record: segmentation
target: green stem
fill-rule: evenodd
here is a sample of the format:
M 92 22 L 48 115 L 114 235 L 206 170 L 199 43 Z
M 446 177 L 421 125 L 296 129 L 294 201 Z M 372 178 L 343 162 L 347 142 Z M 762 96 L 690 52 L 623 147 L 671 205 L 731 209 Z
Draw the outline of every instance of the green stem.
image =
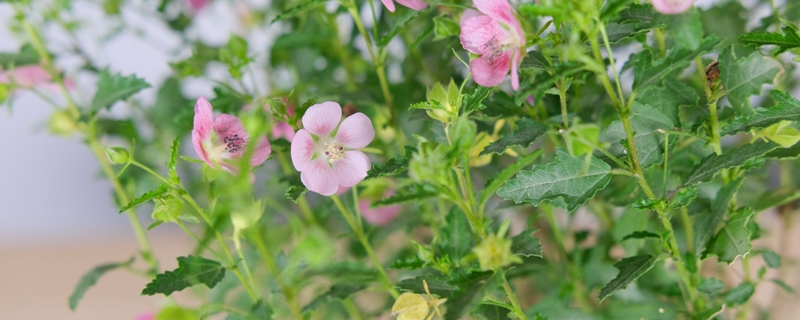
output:
M 687 248 L 687 252 L 693 253 L 694 249 L 694 237 L 692 225 L 692 221 L 689 215 L 688 216 L 688 211 L 685 206 L 679 209 L 680 212 L 681 220 L 683 224 L 684 231 Z
M 621 83 L 620 79 L 619 74 L 615 65 L 615 60 L 613 56 L 613 52 L 610 45 L 605 26 L 602 22 L 598 20 L 598 26 L 602 36 L 604 43 L 605 48 L 606 48 L 610 63 L 611 68 L 613 72 L 620 100 L 624 100 L 624 94 Z
M 504 274 L 502 274 L 503 286 L 506 293 L 510 300 L 513 307 L 513 312 L 521 319 L 528 320 L 527 316 L 522 310 L 520 306 L 517 298 L 515 294 L 512 290 L 509 283 Z
M 349 225 L 353 230 L 358 240 L 360 241 L 366 252 L 378 270 L 382 277 L 382 281 L 386 290 L 391 294 L 393 298 L 397 298 L 399 294 L 392 284 L 392 283 L 379 260 L 375 254 L 373 249 L 362 229 L 358 227 L 355 217 L 345 207 L 337 195 L 332 195 L 331 198 Z
M 619 112 L 623 106 L 620 102 L 621 97 L 618 98 L 608 78 L 605 72 L 597 75 L 612 102 L 615 107 Z M 599 64 L 604 66 L 602 55 L 600 51 L 599 43 L 596 36 L 590 36 L 589 39 L 595 59 Z
M 567 90 L 565 82 L 566 82 L 563 78 L 561 81 L 557 82 L 557 86 L 559 90 L 559 94 L 561 110 L 562 119 L 563 127 L 564 129 L 568 129 L 569 125 L 568 114 L 566 99 L 566 90 Z
M 303 195 L 298 199 L 297 204 L 308 223 L 312 226 L 320 226 L 316 219 L 306 199 L 305 195 Z M 292 174 L 292 170 L 284 153 L 280 153 L 278 157 L 280 163 L 283 170 L 286 175 Z
M 655 30 L 655 36 L 656 40 L 659 50 L 659 57 L 661 58 L 665 57 L 666 52 L 665 39 L 664 28 L 658 28 L 656 29 Z
M 567 264 L 568 280 L 572 287 L 573 298 L 581 310 L 588 313 L 592 311 L 592 307 L 587 298 L 586 290 L 582 283 L 582 277 L 580 269 L 572 261 L 568 253 L 564 244 L 564 237 L 557 223 L 554 212 L 551 205 L 545 204 L 540 207 L 545 214 L 551 229 L 552 234 L 556 241 L 556 244 L 562 261 Z
M 281 272 L 275 261 L 273 256 L 263 238 L 263 235 L 260 230 L 259 233 L 251 237 L 261 257 L 264 264 L 272 274 L 281 289 L 283 294 L 289 305 L 292 313 L 295 319 L 303 319 L 301 309 L 298 303 L 297 297 L 293 289 L 285 284 L 281 276 Z
M 697 56 L 695 60 L 701 81 L 709 106 L 709 119 L 711 123 L 711 143 L 715 153 L 719 155 L 721 154 L 720 132 L 717 110 L 717 100 L 713 95 L 713 91 L 705 73 L 705 69 L 700 56 Z

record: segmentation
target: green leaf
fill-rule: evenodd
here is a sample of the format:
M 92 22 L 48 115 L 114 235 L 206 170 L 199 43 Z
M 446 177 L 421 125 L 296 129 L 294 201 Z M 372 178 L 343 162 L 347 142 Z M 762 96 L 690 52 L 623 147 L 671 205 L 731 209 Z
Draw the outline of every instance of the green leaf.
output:
M 177 173 L 177 164 L 180 142 L 180 137 L 176 137 L 173 141 L 171 148 L 170 158 L 168 162 L 166 163 L 168 168 L 169 176 L 169 181 L 174 184 L 180 184 L 180 179 Z
M 731 214 L 729 219 L 715 237 L 709 244 L 708 249 L 708 253 L 712 253 L 716 255 L 719 261 L 724 262 L 731 265 L 737 256 L 743 256 L 749 253 L 752 248 L 750 241 L 750 237 L 751 233 L 747 225 L 754 213 L 752 209 L 744 207 L 736 211 Z
M 782 71 L 782 65 L 774 58 L 762 56 L 760 52 L 754 52 L 745 58 L 736 58 L 731 48 L 727 47 L 720 55 L 719 60 L 720 77 L 723 86 L 727 92 L 728 99 L 735 110 L 741 110 L 746 107 L 750 106 L 749 99 L 751 95 L 761 95 L 761 87 L 765 84 L 771 84 L 777 79 L 777 75 Z
M 611 22 L 606 25 L 606 33 L 610 44 L 616 44 L 626 40 L 631 39 L 643 34 L 646 34 L 654 28 L 648 24 L 638 22 L 634 23 L 623 23 Z M 599 39 L 601 44 L 603 39 Z
M 695 216 L 694 231 L 695 235 L 694 240 L 695 247 L 694 252 L 699 255 L 703 254 L 709 241 L 727 212 L 730 202 L 733 198 L 740 187 L 742 186 L 744 179 L 740 178 L 728 183 L 720 189 L 710 208 L 710 212 L 703 214 L 699 214 Z
M 790 294 L 794 294 L 795 290 L 790 286 L 781 280 L 779 279 L 770 279 L 770 281 L 774 283 Z
M 722 305 L 711 305 L 713 306 L 706 307 L 704 310 L 696 312 L 693 314 L 691 320 L 708 320 L 712 319 L 722 311 L 723 307 Z
M 441 240 L 438 246 L 445 253 L 449 256 L 451 262 L 458 266 L 462 257 L 469 253 L 472 246 L 472 232 L 468 221 L 464 212 L 457 207 L 453 207 L 445 218 L 445 223 L 440 232 Z
M 98 266 L 83 275 L 75 288 L 69 298 L 69 306 L 72 311 L 75 311 L 79 303 L 88 289 L 96 284 L 100 277 L 104 275 L 107 272 L 119 268 L 128 266 L 134 261 L 134 257 L 122 263 L 111 263 Z
M 700 164 L 696 166 L 694 170 L 683 180 L 683 185 L 688 186 L 697 183 L 711 180 L 718 172 L 724 169 L 740 166 L 751 159 L 762 156 L 770 151 L 781 146 L 773 142 L 765 142 L 760 140 L 753 143 L 742 146 L 722 154 L 723 155 L 712 154 L 703 159 Z
M 781 148 L 771 151 L 764 155 L 764 158 L 784 160 L 789 159 L 797 159 L 800 155 L 800 142 L 788 148 Z M 774 206 L 775 205 L 768 205 L 767 208 Z
M 303 312 L 310 312 L 332 301 L 339 300 L 343 300 L 353 294 L 366 288 L 367 284 L 355 284 L 343 282 L 335 284 L 325 293 L 315 298 L 307 305 L 303 307 Z
M 152 199 L 160 196 L 164 194 L 169 190 L 169 186 L 167 184 L 163 184 L 156 189 L 149 191 L 138 197 L 134 199 L 120 209 L 119 213 L 122 213 L 140 204 Z
M 775 90 L 770 92 L 774 100 L 779 103 L 775 106 L 767 109 L 761 108 L 757 109 L 754 115 L 741 114 L 738 115 L 724 126 L 721 131 L 721 135 L 729 135 L 744 131 L 748 131 L 758 128 L 765 128 L 784 120 L 793 121 L 800 120 L 800 102 L 786 93 Z
M 534 237 L 535 230 L 526 230 L 511 238 L 512 243 L 511 248 L 511 252 L 516 255 L 526 257 L 542 257 L 542 247 L 539 239 Z
M 463 290 L 448 298 L 444 305 L 447 311 L 444 317 L 445 320 L 456 320 L 461 319 L 476 305 L 477 305 L 484 296 L 486 291 L 492 289 L 496 286 L 500 276 L 492 273 L 478 273 L 479 277 L 471 279 L 462 285 Z M 501 269 L 498 274 L 503 272 Z
M 17 67 L 39 63 L 39 56 L 32 44 L 27 43 L 20 47 L 19 52 L 12 53 L 4 52 L 0 52 L 0 68 L 5 69 L 10 69 L 13 65 L 13 67 Z
M 479 154 L 482 155 L 494 153 L 501 154 L 508 148 L 517 145 L 526 148 L 532 144 L 547 132 L 547 126 L 527 118 L 522 118 L 517 124 L 517 128 L 511 133 L 501 136 L 497 141 L 493 142 L 483 149 L 483 151 Z
M 633 4 L 623 10 L 619 12 L 619 16 L 616 21 L 621 23 L 630 22 L 637 22 L 652 23 L 656 17 L 656 13 L 651 5 L 645 4 Z
M 417 152 L 417 148 L 413 146 L 405 146 L 405 156 L 398 156 L 390 159 L 386 162 L 373 165 L 371 169 L 367 173 L 367 177 L 363 180 L 368 180 L 384 176 L 394 176 L 407 171 L 409 162 L 413 153 Z
M 601 21 L 608 21 L 617 17 L 621 11 L 625 10 L 629 6 L 633 4 L 631 0 L 607 0 L 603 5 L 601 9 L 600 17 Z
M 396 287 L 404 291 L 408 291 L 420 294 L 425 294 L 425 290 L 423 284 L 423 280 L 427 283 L 430 293 L 442 297 L 449 297 L 462 290 L 459 286 L 449 283 L 449 279 L 442 277 L 431 275 L 426 275 L 400 281 L 395 284 Z
M 94 113 L 103 108 L 109 109 L 115 102 L 128 99 L 129 97 L 150 86 L 146 81 L 133 75 L 127 76 L 123 76 L 119 73 L 114 74 L 110 74 L 108 69 L 104 69 L 100 74 L 97 84 L 97 91 L 94 96 L 91 103 L 90 111 Z
M 767 266 L 774 269 L 780 268 L 781 264 L 781 261 L 782 257 L 778 254 L 773 251 L 765 249 L 760 251 L 761 254 Z
M 145 288 L 141 294 L 144 295 L 153 295 L 161 293 L 167 296 L 176 291 L 181 291 L 186 288 L 201 283 L 205 285 L 209 288 L 212 288 L 223 279 L 225 273 L 225 269 L 219 262 L 196 256 L 191 256 L 185 257 L 178 257 L 178 268 L 172 271 L 167 271 L 156 276 Z
M 647 168 L 662 161 L 664 150 L 664 138 L 665 134 L 657 131 L 662 130 L 670 130 L 674 129 L 674 123 L 664 114 L 650 106 L 634 103 L 630 112 L 630 119 L 640 163 L 643 168 Z M 621 141 L 627 137 L 621 121 L 617 120 L 609 125 L 606 129 L 602 131 L 599 137 L 599 141 L 606 142 L 611 142 L 607 150 L 612 154 L 619 157 L 627 157 L 628 150 L 623 145 Z
M 688 106 L 697 106 L 699 97 L 694 89 L 684 83 L 674 79 L 669 78 L 664 80 L 664 84 L 659 86 L 650 86 L 643 89 L 636 97 L 636 101 L 644 105 L 648 105 L 659 111 L 668 117 L 675 125 L 679 124 L 679 106 L 683 105 Z
M 607 297 L 617 291 L 625 288 L 629 284 L 647 272 L 655 265 L 656 257 L 649 255 L 640 255 L 622 259 L 622 260 L 614 264 L 614 267 L 620 270 L 619 274 L 602 288 L 598 297 L 601 302 Z
M 656 199 L 642 198 L 644 199 L 639 199 L 634 202 L 631 207 L 635 209 L 655 210 L 656 207 L 664 203 L 663 199 Z
M 527 56 L 522 60 L 519 66 L 519 69 L 529 69 L 548 70 L 552 69 L 550 63 L 542 53 L 538 51 L 531 51 L 527 52 Z
M 405 10 L 404 14 L 397 18 L 392 20 L 392 25 L 388 33 L 378 41 L 378 46 L 383 47 L 387 46 L 390 41 L 415 18 L 420 15 L 423 11 L 411 10 Z
M 676 209 L 684 207 L 688 205 L 693 199 L 697 197 L 699 192 L 697 188 L 693 187 L 687 187 L 680 190 L 675 196 L 672 200 L 669 205 L 670 209 Z
M 486 108 L 482 103 L 485 99 L 489 97 L 490 93 L 494 90 L 494 87 L 482 87 L 478 86 L 471 94 L 465 94 L 463 98 L 461 113 L 466 114 L 479 110 Z
M 302 185 L 290 185 L 285 194 L 286 197 L 293 202 L 296 203 L 301 196 L 309 190 L 304 186 Z
M 490 197 L 492 197 L 499 188 L 509 179 L 518 173 L 518 172 L 532 163 L 541 156 L 543 152 L 540 149 L 527 155 L 523 156 L 513 163 L 506 167 L 494 177 L 490 180 L 486 182 L 486 186 L 481 192 L 480 203 L 486 203 Z
M 567 209 L 571 212 L 592 197 L 599 190 L 605 187 L 611 179 L 611 169 L 608 164 L 592 156 L 585 169 L 586 161 L 582 158 L 572 157 L 564 149 L 558 148 L 556 152 L 556 160 L 544 166 L 534 166 L 530 171 L 521 171 L 515 178 L 510 180 L 498 190 L 498 195 L 508 200 L 513 199 L 515 203 L 530 202 L 537 207 L 543 200 L 555 200 L 560 198 L 567 203 Z
M 460 34 L 460 27 L 458 23 L 447 16 L 444 15 L 433 18 L 434 24 L 434 36 L 433 41 L 444 39 L 455 36 L 457 38 Z
M 674 46 L 668 50 L 664 58 L 658 58 L 654 51 L 646 50 L 636 55 L 635 62 L 633 91 L 649 86 L 658 84 L 662 78 L 669 74 L 683 69 L 699 55 L 707 53 L 713 50 L 721 41 L 718 37 L 705 37 L 697 49 L 693 50 L 680 46 Z
M 97 117 L 95 123 L 98 133 L 101 133 L 105 135 L 114 136 L 124 138 L 128 141 L 133 142 L 139 140 L 139 134 L 135 124 L 131 119 L 126 119 L 122 120 L 116 119 L 111 119 L 103 117 Z
M 328 0 L 311 0 L 289 8 L 284 10 L 273 19 L 269 24 L 273 24 L 276 22 L 288 19 L 296 16 L 320 6 L 324 5 Z
M 684 13 L 670 16 L 669 27 L 668 25 L 669 34 L 673 36 L 677 45 L 693 50 L 697 50 L 701 44 L 704 33 L 703 27 L 698 9 L 693 7 Z
M 153 199 L 156 203 L 152 214 L 152 218 L 157 221 L 166 222 L 177 222 L 178 217 L 179 217 L 184 204 L 182 199 L 176 196 L 170 195 L 166 197 Z
M 647 231 L 636 231 L 623 237 L 622 240 L 635 239 L 656 238 L 661 238 L 661 236 L 655 233 Z
M 738 286 L 728 291 L 724 296 L 724 300 L 727 306 L 732 306 L 742 304 L 748 300 L 749 300 L 755 291 L 755 287 L 752 283 L 744 282 Z
M 393 196 L 376 201 L 371 204 L 371 207 L 374 208 L 383 206 L 399 204 L 414 201 L 418 201 L 430 198 L 435 197 L 440 193 L 431 186 L 427 184 L 413 184 L 398 190 Z
M 719 280 L 715 278 L 704 278 L 700 283 L 697 288 L 697 290 L 710 296 L 717 292 L 721 290 L 725 287 L 724 283 Z
M 784 34 L 768 32 L 753 32 L 742 35 L 739 39 L 739 42 L 747 46 L 761 47 L 767 45 L 774 45 L 778 47 L 774 54 L 777 55 L 794 48 L 800 48 L 800 35 L 789 27 L 784 27 L 782 30 Z

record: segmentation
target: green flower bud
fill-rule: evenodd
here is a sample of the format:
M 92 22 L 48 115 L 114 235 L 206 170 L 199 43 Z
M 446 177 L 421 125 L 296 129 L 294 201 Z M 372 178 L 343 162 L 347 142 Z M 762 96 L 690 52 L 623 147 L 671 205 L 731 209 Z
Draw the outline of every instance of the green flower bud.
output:
M 115 164 L 127 164 L 130 160 L 130 154 L 127 149 L 120 147 L 104 147 L 110 161 Z
M 514 263 L 523 263 L 522 259 L 511 252 L 512 241 L 510 239 L 500 238 L 495 235 L 490 235 L 481 243 L 472 249 L 473 253 L 477 256 L 482 270 L 487 271 L 492 270 L 496 270 Z
M 60 110 L 62 111 L 57 111 L 52 114 L 49 120 L 48 126 L 50 131 L 55 134 L 61 135 L 67 137 L 69 136 L 77 130 L 77 125 L 73 117 L 65 110 Z M 3 100 L 2 95 L 2 84 L 0 84 L 0 103 Z

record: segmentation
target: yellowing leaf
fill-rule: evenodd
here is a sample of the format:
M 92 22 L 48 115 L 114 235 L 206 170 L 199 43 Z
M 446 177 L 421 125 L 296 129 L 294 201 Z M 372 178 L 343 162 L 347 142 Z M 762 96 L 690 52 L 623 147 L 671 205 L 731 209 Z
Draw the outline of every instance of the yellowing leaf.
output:
M 392 315 L 397 317 L 398 320 L 423 320 L 428 316 L 429 310 L 429 306 L 427 300 L 422 295 L 410 292 L 406 292 L 399 296 L 392 307 Z
M 762 138 L 770 140 L 779 144 L 785 148 L 791 147 L 799 141 L 800 141 L 800 131 L 792 126 L 790 121 L 784 121 L 779 122 L 759 131 L 754 134 L 754 139 L 758 138 Z

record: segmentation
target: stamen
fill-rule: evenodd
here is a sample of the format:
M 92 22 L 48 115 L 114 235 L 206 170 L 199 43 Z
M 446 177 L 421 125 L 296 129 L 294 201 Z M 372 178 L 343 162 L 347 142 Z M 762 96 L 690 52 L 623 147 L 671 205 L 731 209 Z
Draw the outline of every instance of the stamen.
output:
M 234 134 L 230 136 L 223 137 L 222 141 L 225 146 L 225 150 L 230 153 L 235 153 L 242 152 L 247 145 L 247 141 L 241 137 L 240 138 L 238 134 Z
M 327 147 L 324 153 L 328 158 L 329 162 L 332 164 L 335 162 L 344 158 L 344 150 L 343 145 L 337 142 L 330 143 L 326 143 L 322 144 Z

